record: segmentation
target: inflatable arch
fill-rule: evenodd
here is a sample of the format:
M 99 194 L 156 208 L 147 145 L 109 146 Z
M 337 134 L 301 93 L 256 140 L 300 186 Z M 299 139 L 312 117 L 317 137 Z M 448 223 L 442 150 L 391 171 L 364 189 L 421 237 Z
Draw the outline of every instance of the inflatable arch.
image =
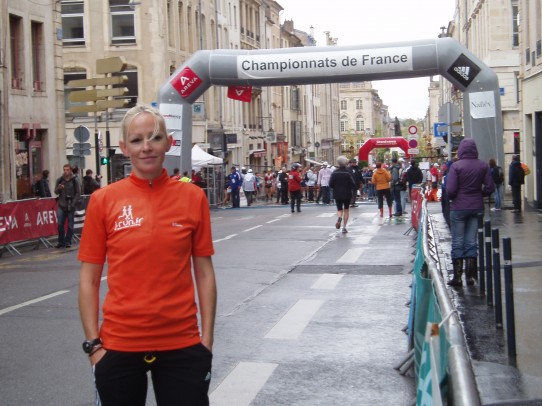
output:
M 175 71 L 159 90 L 158 98 L 159 108 L 165 117 L 168 131 L 173 132 L 175 143 L 173 154 L 179 156 L 181 172 L 191 169 L 192 125 L 192 105 L 211 85 L 228 86 L 271 86 L 380 80 L 442 75 L 463 93 L 463 128 L 465 137 L 476 139 L 481 159 L 486 160 L 493 157 L 502 164 L 504 159 L 501 108 L 497 74 L 453 38 L 437 38 L 425 40 L 356 46 L 312 47 L 251 50 L 205 50 L 196 52 L 187 62 Z
M 408 150 L 409 146 L 407 140 L 401 137 L 386 137 L 382 138 L 371 138 L 366 141 L 359 150 L 358 156 L 359 160 L 368 161 L 368 156 L 370 151 L 375 148 L 387 148 L 398 147 L 402 149 L 405 153 L 405 157 L 409 158 Z

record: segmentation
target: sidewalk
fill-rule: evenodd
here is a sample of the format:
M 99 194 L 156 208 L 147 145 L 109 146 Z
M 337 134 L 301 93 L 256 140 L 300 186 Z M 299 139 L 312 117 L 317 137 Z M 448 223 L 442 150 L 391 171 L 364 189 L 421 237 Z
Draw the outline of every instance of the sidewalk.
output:
M 491 227 L 499 229 L 501 260 L 501 269 L 503 265 L 502 254 L 502 239 L 510 236 L 512 245 L 512 257 L 517 357 L 507 357 L 506 325 L 501 329 L 496 329 L 495 318 L 495 308 L 486 304 L 487 299 L 485 295 L 481 295 L 478 286 L 470 287 L 465 286 L 461 289 L 448 289 L 463 322 L 469 351 L 473 362 L 473 367 L 482 404 L 542 404 L 542 353 L 540 349 L 542 334 L 542 251 L 540 247 L 542 232 L 542 213 L 528 207 L 521 213 L 513 213 L 508 210 L 497 212 L 486 211 L 484 221 L 491 220 Z M 452 269 L 450 253 L 451 236 L 441 212 L 441 204 L 431 203 L 428 205 L 437 239 L 441 268 L 445 277 Z M 503 291 L 503 318 L 506 323 L 506 317 Z

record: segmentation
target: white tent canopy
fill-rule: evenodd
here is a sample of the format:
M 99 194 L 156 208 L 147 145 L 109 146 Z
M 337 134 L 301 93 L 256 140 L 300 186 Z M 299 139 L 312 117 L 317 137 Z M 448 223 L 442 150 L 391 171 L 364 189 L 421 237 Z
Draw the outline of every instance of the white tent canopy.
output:
M 222 165 L 223 161 L 222 159 L 207 153 L 196 144 L 192 147 L 191 157 L 192 167 L 197 168 L 206 167 L 212 165 Z

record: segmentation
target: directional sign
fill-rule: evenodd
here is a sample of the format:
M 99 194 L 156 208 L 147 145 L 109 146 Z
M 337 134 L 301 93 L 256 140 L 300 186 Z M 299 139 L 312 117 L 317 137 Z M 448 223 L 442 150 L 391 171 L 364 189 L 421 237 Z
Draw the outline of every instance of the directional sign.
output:
M 98 106 L 94 104 L 90 105 L 72 106 L 68 109 L 70 113 L 86 113 L 102 111 L 103 109 L 98 108 Z
M 113 100 L 99 100 L 96 102 L 97 106 L 100 110 L 104 110 L 110 108 L 121 108 L 125 107 L 128 103 L 128 99 L 115 99 Z
M 120 57 L 112 57 L 106 58 L 96 60 L 96 74 L 103 74 L 114 73 L 124 71 L 127 67 L 126 62 Z
M 68 87 L 82 87 L 99 86 L 103 86 L 123 84 L 128 81 L 128 78 L 125 74 L 120 76 L 112 76 L 103 78 L 99 78 L 79 79 L 69 81 L 67 84 Z
M 104 99 L 111 96 L 120 96 L 124 95 L 128 93 L 128 88 L 124 87 L 118 87 L 120 88 L 102 89 L 94 89 L 90 90 L 74 91 L 70 92 L 69 97 L 69 101 L 74 102 L 78 102 L 95 101 L 99 99 Z

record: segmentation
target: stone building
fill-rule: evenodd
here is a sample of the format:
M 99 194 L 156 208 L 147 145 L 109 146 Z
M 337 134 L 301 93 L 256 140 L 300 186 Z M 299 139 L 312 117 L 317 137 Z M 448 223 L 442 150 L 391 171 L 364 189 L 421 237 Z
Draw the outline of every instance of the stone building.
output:
M 46 0 L 24 1 L 16 0 L 1 0 L 0 5 L 0 30 L 2 37 L 0 44 L 0 61 L 3 67 L 0 71 L 0 139 L 1 146 L 0 163 L 0 202 L 32 197 L 32 185 L 44 169 L 50 170 L 51 183 L 61 174 L 64 161 L 64 105 L 62 79 L 62 52 L 61 45 L 60 4 Z

